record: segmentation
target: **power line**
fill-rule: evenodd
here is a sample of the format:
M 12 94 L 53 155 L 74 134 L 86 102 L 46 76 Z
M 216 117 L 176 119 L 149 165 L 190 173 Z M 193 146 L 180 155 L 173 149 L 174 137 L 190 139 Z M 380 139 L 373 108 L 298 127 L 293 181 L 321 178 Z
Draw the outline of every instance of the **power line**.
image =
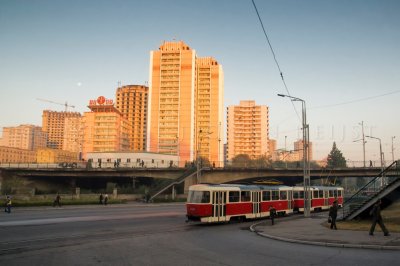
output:
M 310 109 L 319 109 L 333 107 L 337 106 L 350 104 L 360 102 L 377 98 L 393 94 L 400 93 L 400 90 L 396 90 L 398 91 L 394 91 L 378 95 L 372 96 L 367 97 L 353 100 L 345 102 L 334 104 L 319 106 L 317 106 L 309 108 Z
M 270 41 L 267 33 L 264 26 L 260 16 L 256 5 L 254 1 L 255 0 L 252 0 L 252 2 L 256 12 L 266 39 L 271 51 L 276 65 L 280 74 L 281 79 L 288 95 L 291 96 L 291 95 L 287 86 L 284 78 L 283 73 L 278 62 L 274 51 Z M 296 113 L 298 118 L 300 119 L 300 117 L 294 104 L 292 100 L 292 105 Z

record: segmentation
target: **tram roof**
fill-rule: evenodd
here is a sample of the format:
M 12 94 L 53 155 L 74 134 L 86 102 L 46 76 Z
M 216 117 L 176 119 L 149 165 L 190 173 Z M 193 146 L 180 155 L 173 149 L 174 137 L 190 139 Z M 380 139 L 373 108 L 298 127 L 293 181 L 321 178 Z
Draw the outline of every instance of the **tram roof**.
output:
M 330 190 L 339 189 L 343 189 L 342 187 L 334 186 L 310 186 L 310 189 L 313 190 Z M 295 186 L 294 185 L 293 190 L 297 191 L 301 190 L 300 191 L 304 190 L 304 186 Z
M 291 189 L 291 187 L 283 185 L 254 185 L 234 184 L 196 184 L 198 185 L 194 185 L 190 186 L 197 189 L 195 190 L 214 190 L 227 189 L 239 191 L 244 190 L 252 190 L 256 191 L 263 190 L 280 190 Z

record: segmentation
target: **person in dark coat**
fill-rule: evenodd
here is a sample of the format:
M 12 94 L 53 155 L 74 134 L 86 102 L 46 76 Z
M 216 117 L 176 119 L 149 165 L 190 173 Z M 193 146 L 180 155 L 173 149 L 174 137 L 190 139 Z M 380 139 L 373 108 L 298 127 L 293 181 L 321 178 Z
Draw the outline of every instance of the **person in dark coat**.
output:
M 61 197 L 58 192 L 53 203 L 53 207 L 57 206 L 60 207 L 61 207 Z
M 103 202 L 103 194 L 101 193 L 99 197 L 99 204 L 101 204 L 102 206 Z
M 274 219 L 276 215 L 276 209 L 272 206 L 270 206 L 269 211 L 270 213 L 271 225 L 274 225 Z
M 108 203 L 108 194 L 105 194 L 104 199 L 104 205 L 107 205 Z
M 5 211 L 5 212 L 10 213 L 11 213 L 11 209 L 12 205 L 11 197 L 10 196 L 6 196 Z
M 381 210 L 380 206 L 381 204 L 381 200 L 378 200 L 374 205 L 370 212 L 370 215 L 372 215 L 372 224 L 370 229 L 369 234 L 370 235 L 372 236 L 374 232 L 376 224 L 378 223 L 384 233 L 384 236 L 389 236 L 389 232 L 385 226 L 381 215 Z
M 338 209 L 337 201 L 335 200 L 329 210 L 329 215 L 331 222 L 330 229 L 334 229 L 337 230 L 336 221 L 337 217 L 337 213 Z

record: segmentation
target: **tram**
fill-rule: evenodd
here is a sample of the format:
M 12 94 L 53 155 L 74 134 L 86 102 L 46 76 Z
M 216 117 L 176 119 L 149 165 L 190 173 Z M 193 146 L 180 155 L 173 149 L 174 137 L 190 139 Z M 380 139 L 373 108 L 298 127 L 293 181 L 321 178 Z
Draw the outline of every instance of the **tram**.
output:
M 190 221 L 197 221 L 205 223 L 222 222 L 228 222 L 232 220 L 237 220 L 252 219 L 266 217 L 270 215 L 269 209 L 273 206 L 278 214 L 283 215 L 293 212 L 292 187 L 287 186 L 243 185 L 235 184 L 200 184 L 190 186 L 186 207 L 187 209 L 187 219 Z
M 278 215 L 283 215 L 293 213 L 293 211 L 304 212 L 304 187 L 297 186 L 292 187 L 281 185 L 252 185 L 230 184 L 198 184 L 190 186 L 186 206 L 187 216 L 187 220 L 206 223 L 228 222 L 232 220 L 238 220 L 262 218 L 270 216 L 270 208 L 273 207 Z M 311 211 L 316 211 L 327 210 L 336 199 L 340 208 L 343 204 L 343 188 L 339 187 L 319 186 L 310 186 L 311 200 Z

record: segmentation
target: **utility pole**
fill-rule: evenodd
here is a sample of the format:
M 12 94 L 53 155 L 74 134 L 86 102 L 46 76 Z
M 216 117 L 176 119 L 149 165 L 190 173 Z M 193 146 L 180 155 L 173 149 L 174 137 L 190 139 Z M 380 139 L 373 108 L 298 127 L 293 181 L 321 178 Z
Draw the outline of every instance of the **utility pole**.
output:
M 366 144 L 364 132 L 364 124 L 362 120 L 361 124 L 362 128 L 362 135 L 363 151 L 363 163 L 365 169 L 366 166 L 365 151 L 365 144 Z
M 352 141 L 355 142 L 357 142 L 361 140 L 363 145 L 363 164 L 364 168 L 366 167 L 366 163 L 365 148 L 366 140 L 365 142 L 364 128 L 364 124 L 362 120 L 362 122 L 358 124 L 361 125 L 362 129 L 362 138 L 357 140 Z

